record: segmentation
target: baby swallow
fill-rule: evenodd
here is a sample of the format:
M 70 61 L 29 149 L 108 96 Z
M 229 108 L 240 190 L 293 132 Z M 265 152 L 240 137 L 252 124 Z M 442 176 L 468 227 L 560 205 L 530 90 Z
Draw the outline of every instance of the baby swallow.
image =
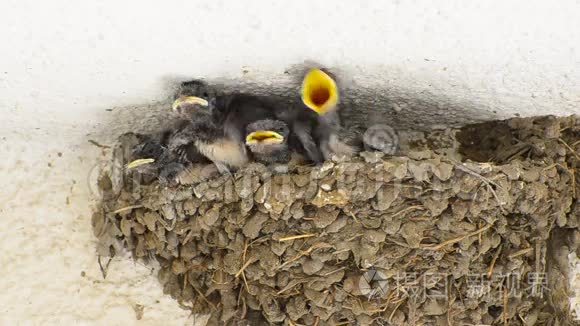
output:
M 186 155 L 195 158 L 199 156 L 207 158 L 214 163 L 220 172 L 229 173 L 229 168 L 238 168 L 244 166 L 248 161 L 243 141 L 240 137 L 235 138 L 224 132 L 224 128 L 213 119 L 217 96 L 203 83 L 199 81 L 190 81 L 182 83 L 172 109 L 188 122 L 184 126 L 173 134 L 168 141 L 169 150 L 174 151 L 181 156 Z M 207 99 L 199 97 L 206 95 Z
M 126 166 L 127 171 L 135 172 L 137 175 L 133 174 L 133 180 L 139 180 L 139 183 L 147 184 L 157 178 L 163 184 L 176 185 L 173 181 L 177 172 L 184 166 L 179 160 L 167 147 L 166 141 L 171 132 L 169 129 L 158 134 L 148 135 L 136 134 L 139 143 L 133 147 L 130 155 L 132 160 Z
M 288 145 L 289 129 L 287 125 L 283 121 L 277 120 L 265 119 L 250 123 L 246 128 L 246 137 L 245 142 L 251 153 L 255 161 L 268 165 L 273 164 L 285 164 L 289 162 L 291 157 Z
M 192 80 L 190 81 L 182 82 L 174 98 L 172 109 L 186 119 L 190 119 L 194 116 L 198 114 L 198 110 L 194 109 L 205 108 L 207 108 L 209 104 L 209 100 L 216 97 L 215 92 L 205 83 L 199 80 Z
M 301 107 L 289 111 L 283 119 L 290 122 L 295 137 L 302 148 L 306 156 L 315 163 L 320 163 L 329 158 L 334 154 L 350 155 L 354 153 L 355 149 L 340 140 L 338 134 L 340 127 L 340 118 L 338 112 L 339 93 L 337 85 L 333 78 L 323 71 L 318 69 L 313 69 L 308 72 L 303 81 L 301 92 L 302 103 L 310 110 L 305 110 Z

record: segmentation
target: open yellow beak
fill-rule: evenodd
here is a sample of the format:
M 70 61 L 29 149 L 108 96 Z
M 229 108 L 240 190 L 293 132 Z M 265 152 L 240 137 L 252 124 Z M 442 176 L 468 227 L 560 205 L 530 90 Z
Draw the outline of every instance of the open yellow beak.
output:
M 148 158 L 144 159 L 138 159 L 126 164 L 126 169 L 133 169 L 139 166 L 147 164 L 151 164 L 151 163 L 155 162 L 155 160 L 151 158 Z
M 301 92 L 302 100 L 306 106 L 315 111 L 317 114 L 322 115 L 335 108 L 338 103 L 339 96 L 338 88 L 335 81 L 327 74 L 321 70 L 317 69 L 313 69 L 308 72 L 303 81 Z
M 209 105 L 208 101 L 202 98 L 197 97 L 193 96 L 182 96 L 173 102 L 172 109 L 174 111 L 176 111 L 182 104 L 186 104 L 199 105 L 206 107 Z
M 267 144 L 280 144 L 284 141 L 284 137 L 278 133 L 273 131 L 266 131 L 260 130 L 262 131 L 256 131 L 249 134 L 246 138 L 246 144 L 249 145 L 260 143 Z

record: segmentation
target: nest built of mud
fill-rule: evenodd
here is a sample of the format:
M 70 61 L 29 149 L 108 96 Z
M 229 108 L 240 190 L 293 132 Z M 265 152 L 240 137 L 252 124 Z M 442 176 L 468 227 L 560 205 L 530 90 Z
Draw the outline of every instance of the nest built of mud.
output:
M 405 325 L 565 325 L 573 320 L 569 307 L 568 254 L 576 250 L 579 237 L 580 211 L 577 199 L 579 181 L 576 172 L 580 163 L 580 117 L 546 117 L 483 123 L 453 130 L 401 134 L 401 152 L 390 158 L 381 153 L 365 152 L 351 159 L 336 158 L 319 166 L 295 166 L 286 174 L 275 174 L 263 165 L 253 163 L 231 176 L 205 175 L 206 167 L 193 168 L 178 187 L 162 187 L 156 180 L 144 182 L 139 175 L 122 170 L 131 159 L 130 150 L 137 140 L 129 134 L 121 137 L 110 166 L 99 178 L 102 200 L 93 216 L 94 231 L 99 241 L 99 255 L 109 255 L 129 249 L 137 259 L 160 261 L 159 279 L 165 291 L 194 313 L 211 313 L 209 324 L 346 325 L 350 324 Z

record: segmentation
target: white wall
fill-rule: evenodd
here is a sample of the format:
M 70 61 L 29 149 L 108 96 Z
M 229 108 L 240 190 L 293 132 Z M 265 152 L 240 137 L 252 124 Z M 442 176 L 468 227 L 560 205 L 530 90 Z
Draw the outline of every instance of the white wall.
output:
M 520 115 L 580 113 L 580 1 L 502 1 L 320 1 L 304 0 L 282 1 L 154 1 L 138 0 L 65 1 L 1 0 L 0 5 L 0 39 L 3 43 L 0 59 L 0 173 L 4 186 L 0 190 L 0 321 L 22 319 L 33 321 L 132 324 L 135 318 L 131 306 L 137 303 L 146 305 L 144 321 L 156 325 L 170 316 L 175 324 L 182 324 L 188 314 L 163 295 L 147 269 L 123 259 L 115 259 L 108 279 L 103 281 L 95 261 L 89 215 L 90 193 L 86 182 L 89 169 L 109 151 L 88 144 L 87 137 L 109 144 L 114 135 L 162 106 L 142 107 L 167 97 L 168 82 L 190 76 L 233 79 L 247 83 L 245 89 L 267 84 L 261 91 L 295 85 L 294 79 L 283 72 L 308 58 L 337 69 L 359 105 L 393 116 L 397 123 L 423 124 L 462 123 L 471 120 Z M 113 126 L 113 132 L 105 131 L 104 126 Z

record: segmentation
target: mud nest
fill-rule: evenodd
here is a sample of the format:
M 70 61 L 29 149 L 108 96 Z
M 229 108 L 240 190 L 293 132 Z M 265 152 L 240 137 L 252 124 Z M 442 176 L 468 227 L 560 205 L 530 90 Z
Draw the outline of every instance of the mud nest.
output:
M 211 313 L 209 324 L 362 325 L 459 325 L 474 324 L 529 325 L 563 324 L 570 321 L 567 254 L 577 249 L 580 214 L 577 202 L 580 140 L 580 118 L 541 117 L 471 125 L 461 129 L 403 135 L 401 156 L 385 157 L 379 153 L 365 152 L 349 160 L 337 158 L 320 166 L 296 166 L 286 174 L 276 174 L 259 164 L 251 164 L 231 177 L 218 175 L 202 176 L 192 167 L 189 178 L 176 187 L 164 187 L 121 169 L 130 159 L 130 149 L 137 141 L 130 134 L 121 137 L 110 166 L 99 178 L 102 200 L 92 220 L 101 256 L 129 249 L 137 259 L 160 261 L 159 279 L 166 291 L 194 313 Z

